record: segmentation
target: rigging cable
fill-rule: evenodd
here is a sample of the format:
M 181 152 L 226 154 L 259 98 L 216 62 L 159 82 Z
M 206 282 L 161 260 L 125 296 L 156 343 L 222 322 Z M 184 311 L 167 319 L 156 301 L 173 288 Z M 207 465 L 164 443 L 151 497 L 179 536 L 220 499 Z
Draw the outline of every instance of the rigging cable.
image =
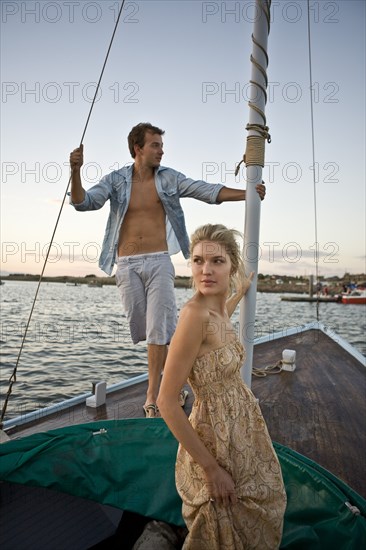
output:
M 61 215 L 62 210 L 66 199 L 72 176 L 70 175 L 56 221 L 56 222 L 47 251 L 33 301 L 31 309 L 24 332 L 21 344 L 14 369 L 9 379 L 9 387 L 5 398 L 0 420 L 0 425 L 1 427 L 6 411 L 8 402 L 12 391 L 12 387 L 16 379 L 17 370 L 32 316 L 42 280 L 56 232 Z M 82 145 L 94 106 L 108 59 L 118 26 L 124 5 L 126 0 L 122 0 L 120 8 L 109 45 L 104 61 L 98 82 L 85 125 L 82 134 L 80 141 L 80 146 Z
M 316 312 L 317 321 L 319 321 L 319 294 L 318 290 L 319 280 L 319 270 L 318 266 L 319 260 L 318 235 L 317 208 L 316 170 L 315 159 L 315 147 L 314 124 L 313 101 L 313 91 L 312 68 L 311 36 L 310 23 L 310 0 L 307 0 L 307 9 L 308 31 L 308 46 L 309 68 L 309 80 L 310 102 L 311 124 L 312 148 L 313 176 L 313 191 L 314 213 L 315 250 L 315 268 L 317 289 Z

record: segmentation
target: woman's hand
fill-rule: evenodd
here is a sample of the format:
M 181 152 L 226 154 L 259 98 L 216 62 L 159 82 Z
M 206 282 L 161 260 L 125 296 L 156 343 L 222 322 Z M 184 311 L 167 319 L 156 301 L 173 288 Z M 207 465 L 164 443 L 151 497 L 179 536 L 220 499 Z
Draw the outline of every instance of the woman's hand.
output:
M 239 297 L 242 297 L 246 294 L 250 287 L 254 276 L 254 271 L 252 271 L 247 278 L 245 275 L 244 279 L 238 280 L 235 292 L 241 296 Z
M 234 481 L 229 473 L 219 465 L 215 469 L 205 472 L 210 501 L 227 506 L 231 504 L 236 504 L 237 499 Z

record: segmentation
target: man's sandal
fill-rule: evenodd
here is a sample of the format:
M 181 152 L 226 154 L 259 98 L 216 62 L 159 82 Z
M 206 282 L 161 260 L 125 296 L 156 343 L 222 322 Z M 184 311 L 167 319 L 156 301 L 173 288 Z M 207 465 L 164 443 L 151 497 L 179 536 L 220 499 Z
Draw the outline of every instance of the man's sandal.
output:
M 153 418 L 158 417 L 160 416 L 159 411 L 159 410 L 156 404 L 148 404 L 150 405 L 143 406 L 143 408 L 145 415 L 146 418 Z
M 160 413 L 158 408 L 156 404 L 151 403 L 151 404 L 144 406 L 143 408 L 145 415 L 146 418 L 151 418 L 160 417 Z M 178 402 L 181 407 L 184 407 L 188 396 L 189 394 L 187 390 L 181 390 L 179 394 Z

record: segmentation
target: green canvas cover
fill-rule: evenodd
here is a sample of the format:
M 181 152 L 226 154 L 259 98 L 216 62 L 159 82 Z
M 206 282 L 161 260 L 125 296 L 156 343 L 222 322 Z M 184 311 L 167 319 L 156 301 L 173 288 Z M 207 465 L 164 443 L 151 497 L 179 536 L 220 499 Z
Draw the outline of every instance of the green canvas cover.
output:
M 181 513 L 181 502 L 175 488 L 174 471 L 177 443 L 162 418 L 150 419 L 140 419 L 110 420 L 71 426 L 7 442 L 0 446 L 0 479 L 21 484 L 45 487 L 96 501 L 177 525 L 184 525 Z M 274 442 L 281 465 L 288 498 L 283 537 L 281 548 L 301 550 L 354 549 L 366 548 L 366 501 L 341 481 L 312 461 Z

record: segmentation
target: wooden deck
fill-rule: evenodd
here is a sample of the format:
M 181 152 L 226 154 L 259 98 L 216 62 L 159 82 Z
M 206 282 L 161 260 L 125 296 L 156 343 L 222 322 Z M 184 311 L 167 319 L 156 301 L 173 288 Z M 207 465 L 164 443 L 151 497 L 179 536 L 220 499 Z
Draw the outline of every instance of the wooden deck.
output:
M 320 331 L 310 331 L 281 340 L 263 344 L 254 349 L 254 366 L 266 365 L 270 356 L 275 360 L 281 357 L 283 349 L 294 349 L 297 353 L 296 361 L 297 367 L 294 372 L 282 372 L 278 375 L 269 375 L 265 378 L 253 379 L 252 390 L 258 398 L 272 439 L 310 458 L 337 476 L 364 497 L 366 497 L 366 370 L 361 364 L 330 338 Z
M 265 377 L 253 376 L 252 389 L 258 399 L 273 440 L 291 448 L 313 460 L 328 470 L 366 498 L 366 369 L 346 351 L 330 338 L 319 330 L 311 330 L 299 334 L 256 345 L 254 349 L 254 367 L 262 367 L 274 364 L 281 359 L 283 349 L 296 349 L 296 369 L 293 373 L 283 371 L 279 374 L 270 374 Z M 37 432 L 98 420 L 139 417 L 143 415 L 143 406 L 147 384 L 143 382 L 107 396 L 107 404 L 97 409 L 88 408 L 81 404 L 70 410 L 62 411 L 46 419 L 40 419 L 25 427 L 20 426 L 7 432 L 12 438 L 21 437 Z M 193 399 L 191 390 L 185 408 L 188 415 L 192 405 Z

